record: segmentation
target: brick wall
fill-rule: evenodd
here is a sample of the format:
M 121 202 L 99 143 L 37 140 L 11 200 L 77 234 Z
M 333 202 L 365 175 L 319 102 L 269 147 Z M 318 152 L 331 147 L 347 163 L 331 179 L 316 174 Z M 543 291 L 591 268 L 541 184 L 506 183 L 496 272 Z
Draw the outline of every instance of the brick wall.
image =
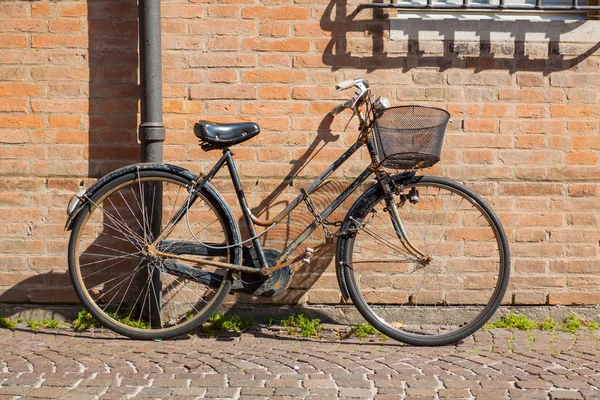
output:
M 205 153 L 198 147 L 191 127 L 200 117 L 220 121 L 257 121 L 263 130 L 259 137 L 237 147 L 235 152 L 250 205 L 262 211 L 278 195 L 268 216 L 286 204 L 355 139 L 355 124 L 343 131 L 347 114 L 332 121 L 324 115 L 347 94 L 333 91 L 334 82 L 360 76 L 368 78 L 374 91 L 389 96 L 394 104 L 419 103 L 446 107 L 454 117 L 446 139 L 442 162 L 428 172 L 461 180 L 484 195 L 496 209 L 510 237 L 514 269 L 506 301 L 518 304 L 599 304 L 599 194 L 598 133 L 600 60 L 593 37 L 562 43 L 560 34 L 528 43 L 524 33 L 501 39 L 461 40 L 447 24 L 435 27 L 441 37 L 419 38 L 419 24 L 390 23 L 385 14 L 366 11 L 352 17 L 356 4 L 312 0 L 282 1 L 226 0 L 218 2 L 163 0 L 164 119 L 167 130 L 164 160 L 198 171 L 207 169 L 219 152 Z M 0 233 L 0 302 L 66 302 L 75 300 L 66 271 L 65 206 L 74 191 L 117 167 L 139 160 L 137 137 L 137 6 L 126 0 L 48 1 L 5 1 L 0 3 Z M 297 265 L 292 287 L 275 302 L 335 303 L 341 300 L 329 252 L 334 248 L 323 244 L 322 231 L 310 237 L 321 257 L 308 267 Z M 343 168 L 316 201 L 323 206 L 367 165 L 365 153 Z M 268 233 L 265 246 L 280 249 L 298 234 L 310 217 L 302 206 L 294 214 L 296 221 Z M 232 205 L 236 204 L 231 190 L 221 178 L 214 182 Z M 293 185 L 279 183 L 283 178 L 299 173 Z M 316 154 L 312 164 L 302 169 L 303 162 Z M 527 31 L 528 24 L 523 22 L 514 29 Z M 558 23 L 566 33 L 569 25 Z

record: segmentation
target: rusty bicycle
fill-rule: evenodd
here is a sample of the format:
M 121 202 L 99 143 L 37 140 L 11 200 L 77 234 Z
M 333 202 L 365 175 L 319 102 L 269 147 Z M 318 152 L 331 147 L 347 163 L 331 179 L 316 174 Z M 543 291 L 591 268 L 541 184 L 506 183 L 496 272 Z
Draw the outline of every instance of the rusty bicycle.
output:
M 388 99 L 374 96 L 366 79 L 356 79 L 338 83 L 337 90 L 357 89 L 353 97 L 330 111 L 333 116 L 349 109 L 360 122 L 356 141 L 282 211 L 268 221 L 251 214 L 230 148 L 257 135 L 261 131 L 255 123 L 224 124 L 201 121 L 193 128 L 203 150 L 221 150 L 223 155 L 206 175 L 198 174 L 171 164 L 134 164 L 112 172 L 74 196 L 69 205 L 66 229 L 71 231 L 68 253 L 69 271 L 76 292 L 88 311 L 108 328 L 135 339 L 161 339 L 181 335 L 203 323 L 220 308 L 228 293 L 238 291 L 268 297 L 283 292 L 291 280 L 292 253 L 309 235 L 321 226 L 327 238 L 336 239 L 335 270 L 343 299 L 351 300 L 362 316 L 380 332 L 399 341 L 417 345 L 441 345 L 455 342 L 475 332 L 493 315 L 503 299 L 509 279 L 510 257 L 508 242 L 500 221 L 483 199 L 466 186 L 445 178 L 416 175 L 419 170 L 439 162 L 445 129 L 450 117 L 444 109 L 421 106 L 390 106 Z M 311 197 L 322 184 L 362 146 L 366 146 L 371 162 L 323 211 L 317 210 Z M 314 219 L 282 252 L 262 248 L 260 236 L 278 224 L 303 202 Z M 228 204 L 210 182 L 223 167 L 227 167 L 249 236 L 243 241 L 239 226 Z M 327 221 L 335 209 L 371 177 L 377 180 L 353 203 L 342 222 Z M 259 235 L 255 226 L 265 227 Z

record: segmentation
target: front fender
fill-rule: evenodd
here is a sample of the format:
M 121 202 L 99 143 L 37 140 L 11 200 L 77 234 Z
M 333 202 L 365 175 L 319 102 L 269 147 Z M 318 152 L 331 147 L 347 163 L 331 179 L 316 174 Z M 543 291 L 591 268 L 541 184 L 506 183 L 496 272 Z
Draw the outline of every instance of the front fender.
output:
M 371 196 L 382 196 L 383 190 L 380 183 L 375 183 L 370 187 L 356 200 L 347 213 L 340 229 L 341 234 L 337 242 L 335 262 L 336 268 L 336 274 L 338 282 L 343 297 L 346 301 L 350 298 L 344 270 L 351 267 L 346 257 L 346 248 L 349 244 L 349 240 L 356 234 L 349 230 L 353 227 L 353 223 L 350 218 L 354 214 L 356 210 L 368 203 Z M 404 173 L 395 175 L 390 177 L 393 183 L 397 185 L 412 183 L 421 179 L 421 176 L 415 177 L 415 171 L 410 171 Z M 343 233 L 347 231 L 349 233 Z
M 169 172 L 181 175 L 192 180 L 197 177 L 190 171 L 180 167 L 168 164 L 158 163 L 139 163 L 126 166 L 118 169 L 102 177 L 87 189 L 82 195 L 78 196 L 80 201 L 68 215 L 65 227 L 65 231 L 70 231 L 77 216 L 85 206 L 87 199 L 91 197 L 103 186 L 108 182 L 121 176 L 140 170 L 149 170 Z

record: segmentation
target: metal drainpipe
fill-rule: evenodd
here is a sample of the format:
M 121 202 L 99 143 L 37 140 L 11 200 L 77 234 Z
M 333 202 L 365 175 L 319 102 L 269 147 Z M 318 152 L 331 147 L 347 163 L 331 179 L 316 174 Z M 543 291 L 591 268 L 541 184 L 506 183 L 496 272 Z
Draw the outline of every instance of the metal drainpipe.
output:
M 160 0 L 139 0 L 139 40 L 140 62 L 140 86 L 141 120 L 139 128 L 139 137 L 141 144 L 141 161 L 159 163 L 163 161 L 163 143 L 165 139 L 165 130 L 162 114 L 162 69 L 161 46 L 161 23 Z M 162 188 L 157 185 L 145 185 L 146 210 L 152 210 L 152 215 L 148 217 L 152 222 L 151 230 L 155 238 L 160 231 L 162 223 Z M 153 327 L 160 327 L 160 309 L 162 304 L 161 293 L 161 273 L 155 269 L 151 277 L 151 284 L 147 286 L 150 291 L 148 317 Z

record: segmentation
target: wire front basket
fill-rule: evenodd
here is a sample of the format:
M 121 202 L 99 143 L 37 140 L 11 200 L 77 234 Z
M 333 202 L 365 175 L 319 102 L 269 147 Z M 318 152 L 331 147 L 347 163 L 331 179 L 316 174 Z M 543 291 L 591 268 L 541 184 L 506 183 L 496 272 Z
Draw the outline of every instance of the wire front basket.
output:
M 399 106 L 386 109 L 378 116 L 374 124 L 375 138 L 380 159 L 384 167 L 396 169 L 409 169 L 430 167 L 439 161 L 446 126 L 450 118 L 450 114 L 446 111 L 438 108 L 421 106 Z

